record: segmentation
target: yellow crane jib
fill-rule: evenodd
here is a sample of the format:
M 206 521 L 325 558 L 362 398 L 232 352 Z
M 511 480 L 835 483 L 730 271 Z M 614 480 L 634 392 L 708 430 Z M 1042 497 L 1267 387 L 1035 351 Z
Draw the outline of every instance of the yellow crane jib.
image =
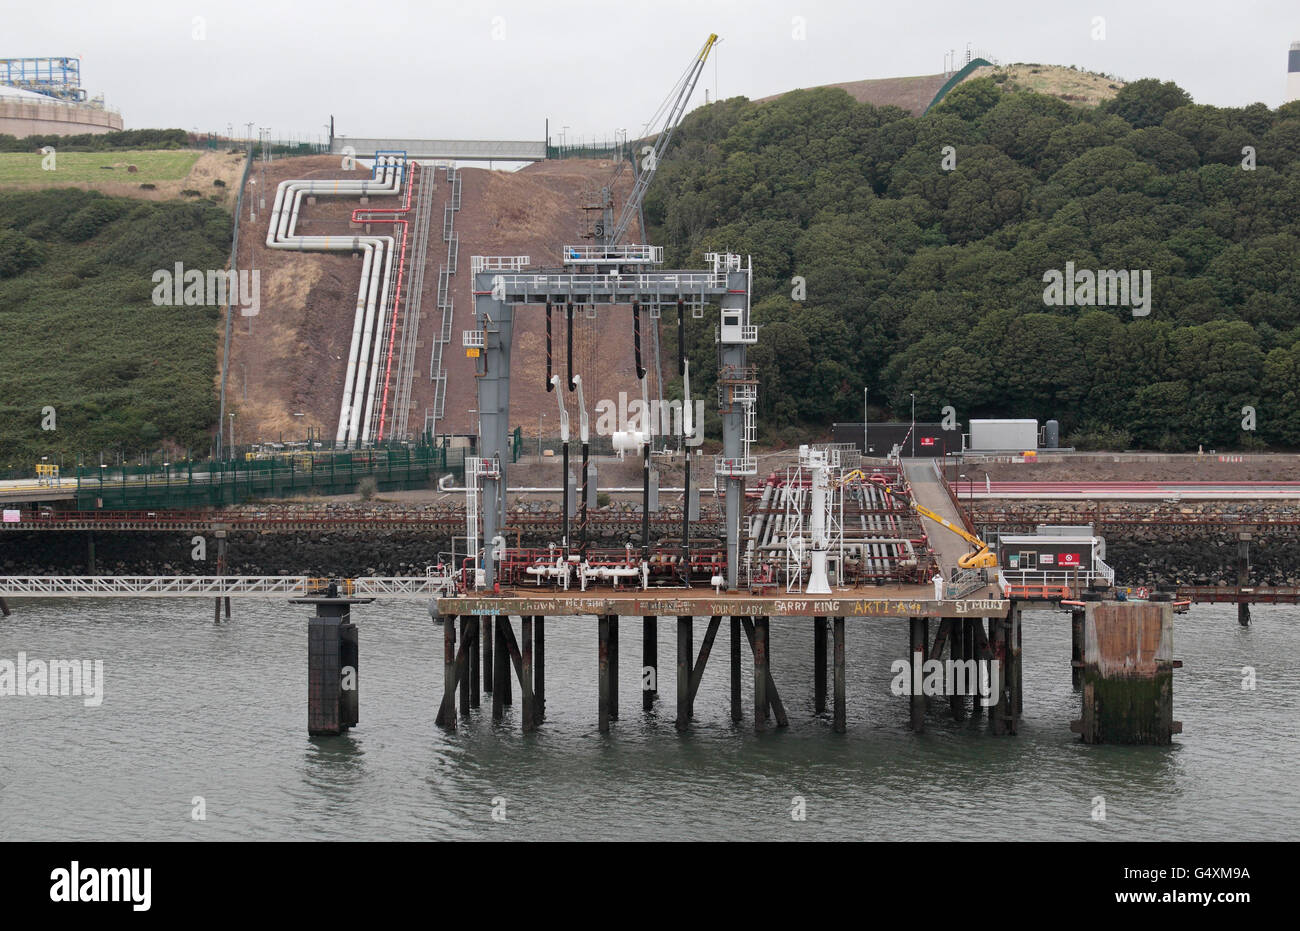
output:
M 958 559 L 958 567 L 964 569 L 979 569 L 996 568 L 998 559 L 990 550 L 989 545 L 976 536 L 959 527 L 940 515 L 912 500 L 911 505 L 919 514 L 939 524 L 948 530 L 961 537 L 976 548 L 976 552 L 966 554 Z M 844 483 L 855 480 L 870 480 L 858 469 L 845 475 Z M 874 482 L 887 494 L 893 497 L 900 497 L 882 482 Z
M 719 38 L 717 34 L 711 34 L 705 44 L 700 55 L 699 59 L 702 63 L 706 59 L 713 46 L 717 42 Z

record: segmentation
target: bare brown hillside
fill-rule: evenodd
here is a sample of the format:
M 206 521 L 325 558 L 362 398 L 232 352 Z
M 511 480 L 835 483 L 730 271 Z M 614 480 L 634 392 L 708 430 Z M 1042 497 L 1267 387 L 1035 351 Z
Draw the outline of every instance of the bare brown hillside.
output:
M 261 268 L 262 304 L 257 317 L 235 317 L 228 394 L 238 443 L 304 436 L 309 425 L 331 440 L 336 430 L 360 273 L 360 256 L 322 253 L 300 253 L 266 249 L 267 221 L 277 184 L 293 178 L 354 178 L 333 155 L 278 160 L 255 169 L 246 191 L 240 238 L 240 268 Z M 443 352 L 449 378 L 444 418 L 437 432 L 472 433 L 478 430 L 473 365 L 461 345 L 461 331 L 474 328 L 470 257 L 476 255 L 528 255 L 536 265 L 559 265 L 561 246 L 578 241 L 580 193 L 597 187 L 614 171 L 611 163 L 584 159 L 540 163 L 514 173 L 462 168 L 462 199 L 454 224 L 460 241 L 458 267 L 450 282 L 454 308 L 451 342 Z M 575 363 L 585 382 L 589 411 L 601 397 L 616 400 L 621 389 L 639 397 L 634 371 L 629 308 L 601 309 L 595 321 L 579 314 L 575 324 Z M 539 414 L 546 434 L 557 432 L 556 398 L 545 391 L 544 310 L 529 307 L 518 312 L 515 341 L 511 421 L 531 437 L 537 434 Z M 436 184 L 408 424 L 410 431 L 420 432 L 433 399 L 430 366 L 434 334 L 442 324 L 435 297 L 439 267 L 447 261 L 440 220 L 451 189 L 444 171 L 428 169 L 424 177 Z M 356 198 L 321 198 L 300 213 L 299 231 L 307 235 L 350 234 L 349 213 L 360 205 Z M 556 366 L 564 366 L 562 311 L 555 315 Z M 372 198 L 370 207 L 400 207 L 400 198 Z M 385 235 L 390 228 L 375 224 L 371 232 Z M 634 226 L 627 239 L 635 241 L 640 234 Z M 249 223 L 248 204 L 253 204 L 255 220 Z M 626 197 L 629 177 L 618 197 Z M 576 403 L 571 409 L 576 430 Z
M 1068 67 L 1033 63 L 977 67 L 962 82 L 993 76 L 1005 90 L 1026 89 L 1058 98 L 1075 105 L 1094 106 L 1114 96 L 1123 85 L 1122 81 L 1100 74 Z M 843 89 L 858 102 L 881 106 L 897 106 L 917 116 L 922 114 L 948 79 L 948 74 L 929 75 L 865 80 L 830 84 L 823 86 Z M 781 94 L 760 98 L 757 102 L 775 100 Z
M 823 86 L 842 89 L 860 103 L 869 103 L 876 106 L 896 106 L 908 111 L 915 116 L 920 116 L 949 77 L 943 74 L 917 76 L 863 80 L 830 84 Z M 757 100 L 761 102 L 773 100 L 782 95 L 778 94 Z

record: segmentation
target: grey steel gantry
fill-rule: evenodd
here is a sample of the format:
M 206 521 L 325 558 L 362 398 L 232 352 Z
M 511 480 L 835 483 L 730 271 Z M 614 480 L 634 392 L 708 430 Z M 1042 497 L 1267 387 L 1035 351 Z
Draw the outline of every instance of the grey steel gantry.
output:
M 739 561 L 739 530 L 745 479 L 758 471 L 749 448 L 753 438 L 756 382 L 733 386 L 723 374 L 753 372 L 746 364 L 747 346 L 757 342 L 757 327 L 749 323 L 752 266 L 742 267 L 739 255 L 708 254 L 711 270 L 646 270 L 662 250 L 640 245 L 604 247 L 565 247 L 566 260 L 588 270 L 576 271 L 569 267 L 524 270 L 509 258 L 475 258 L 474 293 L 477 330 L 464 332 L 465 346 L 478 350 L 477 390 L 481 460 L 491 465 L 481 471 L 483 539 L 487 545 L 483 560 L 484 584 L 490 590 L 496 580 L 493 542 L 505 525 L 509 464 L 509 417 L 513 324 L 517 306 L 562 306 L 631 305 L 636 302 L 655 311 L 682 305 L 699 315 L 707 303 L 720 307 L 720 322 L 715 331 L 720 367 L 719 394 L 723 431 L 723 453 L 714 460 L 714 475 L 724 483 L 727 548 L 727 587 L 737 589 Z

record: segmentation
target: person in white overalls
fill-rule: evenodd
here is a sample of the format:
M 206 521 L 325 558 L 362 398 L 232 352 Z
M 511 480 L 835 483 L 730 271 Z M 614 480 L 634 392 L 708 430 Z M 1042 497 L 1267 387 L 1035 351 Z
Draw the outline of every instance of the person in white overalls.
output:
M 944 599 L 944 578 L 941 574 L 937 573 L 933 576 L 934 590 L 934 594 L 935 600 L 940 601 Z

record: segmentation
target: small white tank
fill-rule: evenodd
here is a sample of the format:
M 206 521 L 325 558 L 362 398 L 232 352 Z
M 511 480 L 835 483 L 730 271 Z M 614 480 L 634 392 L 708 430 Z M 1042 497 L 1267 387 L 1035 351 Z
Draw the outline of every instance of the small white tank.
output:
M 1285 102 L 1300 100 L 1300 41 L 1291 42 L 1288 59 L 1288 67 L 1287 88 Z

